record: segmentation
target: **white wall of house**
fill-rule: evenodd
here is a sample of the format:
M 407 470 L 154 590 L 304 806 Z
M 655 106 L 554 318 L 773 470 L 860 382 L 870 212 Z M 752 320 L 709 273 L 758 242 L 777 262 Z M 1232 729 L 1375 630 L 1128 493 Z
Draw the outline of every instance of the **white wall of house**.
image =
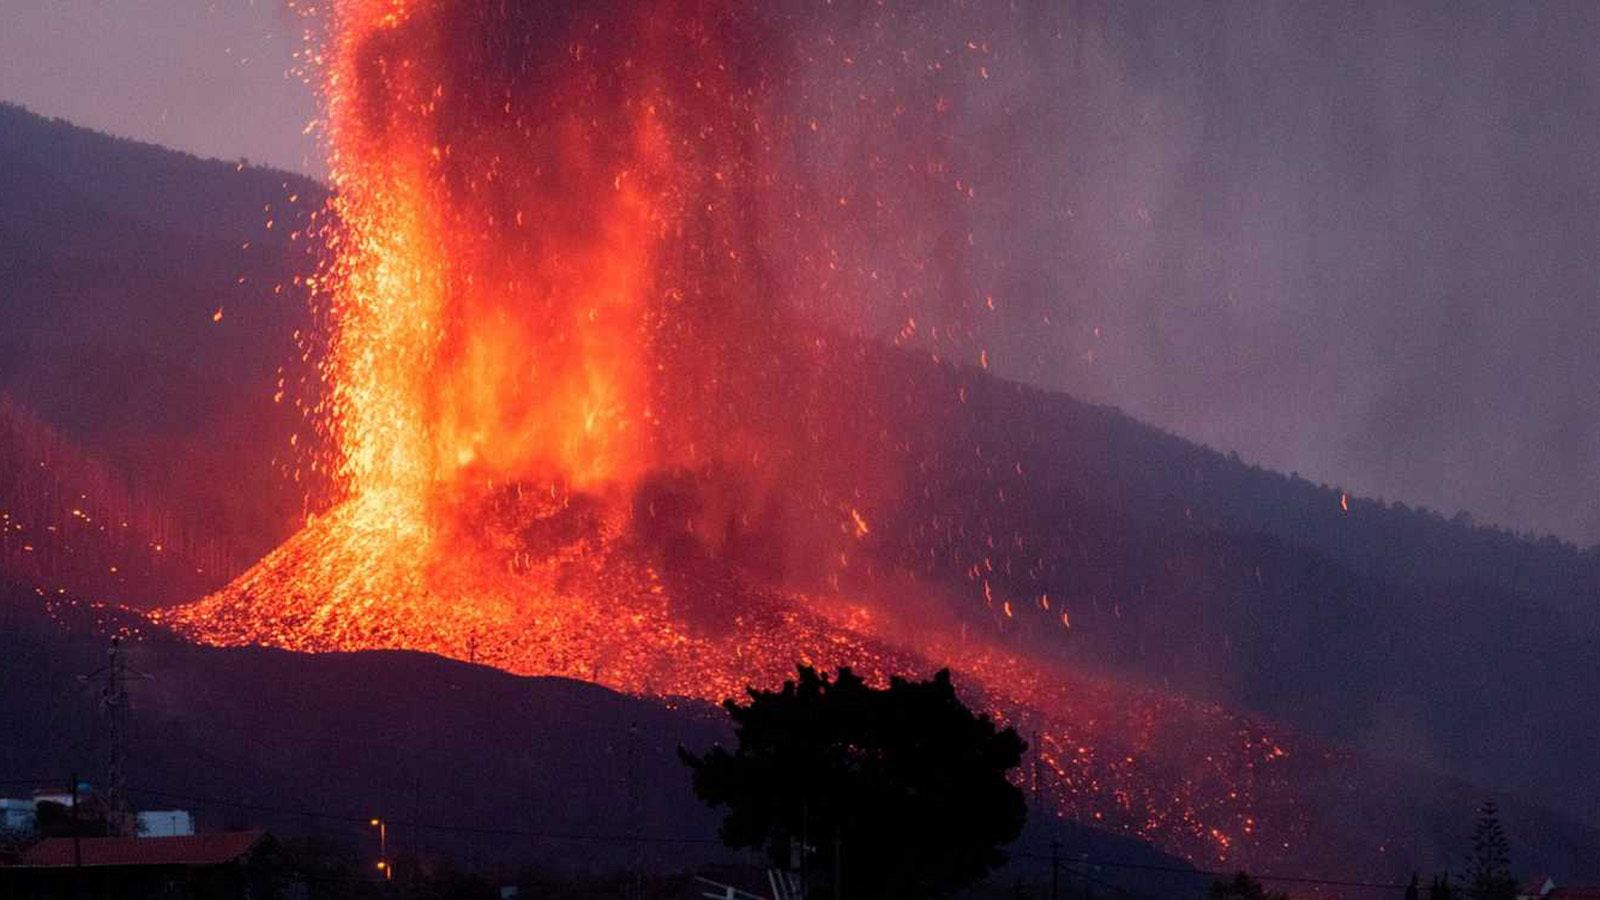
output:
M 161 811 L 142 811 L 137 813 L 138 837 L 167 837 L 186 836 L 195 834 L 192 815 L 188 811 L 178 810 L 165 810 Z
M 0 831 L 33 831 L 36 826 L 36 809 L 34 799 L 23 799 L 0 798 Z

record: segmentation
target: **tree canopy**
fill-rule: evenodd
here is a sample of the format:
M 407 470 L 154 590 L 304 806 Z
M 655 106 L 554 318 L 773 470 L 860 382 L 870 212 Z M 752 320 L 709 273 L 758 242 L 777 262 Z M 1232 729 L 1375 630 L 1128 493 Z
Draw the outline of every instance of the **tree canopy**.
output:
M 1216 880 L 1211 887 L 1207 895 L 1214 900 L 1288 900 L 1288 894 L 1269 891 L 1256 879 L 1245 872 L 1241 871 L 1228 880 Z
M 1469 859 L 1467 876 L 1473 897 L 1483 900 L 1514 900 L 1518 890 L 1518 881 L 1511 875 L 1509 843 L 1499 819 L 1498 805 L 1491 799 L 1484 802 L 1479 810 L 1472 839 L 1472 851 Z
M 720 835 L 729 846 L 764 848 L 775 865 L 798 868 L 813 896 L 935 899 L 977 880 L 1006 859 L 1000 848 L 1017 837 L 1027 816 L 1024 796 L 1006 775 L 1019 764 L 1027 746 L 1011 728 L 999 729 L 988 717 L 974 714 L 958 699 L 947 669 L 925 682 L 892 679 L 886 688 L 874 688 L 846 667 L 833 679 L 805 666 L 778 691 L 748 690 L 749 702 L 723 704 L 735 725 L 737 748 L 714 747 L 702 757 L 679 751 L 693 773 L 695 792 L 711 806 L 728 808 Z

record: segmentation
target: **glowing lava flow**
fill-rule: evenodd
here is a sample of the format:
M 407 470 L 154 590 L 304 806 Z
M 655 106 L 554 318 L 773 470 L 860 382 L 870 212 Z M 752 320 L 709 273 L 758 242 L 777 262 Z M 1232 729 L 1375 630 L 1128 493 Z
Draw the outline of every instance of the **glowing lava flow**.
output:
M 489 663 L 514 672 L 579 677 L 638 694 L 718 699 L 783 678 L 798 660 L 885 675 L 951 665 L 997 714 L 1040 734 L 1040 792 L 1064 812 L 1210 859 L 1298 840 L 1292 816 L 1281 816 L 1269 841 L 1258 838 L 1262 806 L 1285 803 L 1283 741 L 1244 720 L 1031 661 L 949 627 L 909 627 L 881 609 L 834 600 L 817 587 L 862 557 L 857 548 L 905 475 L 874 449 L 894 442 L 888 421 L 864 438 L 852 429 L 848 394 L 819 388 L 836 357 L 786 323 L 785 309 L 817 301 L 783 296 L 784 285 L 841 285 L 831 230 L 848 202 L 816 204 L 795 172 L 784 134 L 819 130 L 775 111 L 790 85 L 785 54 L 743 4 L 715 2 L 548 4 L 434 0 L 346 0 L 335 5 L 324 61 L 337 221 L 322 287 L 329 306 L 326 429 L 338 453 L 339 503 L 221 592 L 164 616 L 177 629 L 205 643 L 266 644 L 308 651 L 406 647 Z
M 515 497 L 512 490 L 499 514 L 479 519 L 488 530 L 480 545 L 420 566 L 403 555 L 374 557 L 339 510 L 298 535 L 225 591 L 180 611 L 172 623 L 199 639 L 222 645 L 265 644 L 312 652 L 381 648 L 424 650 L 527 674 L 580 678 L 639 695 L 714 700 L 737 695 L 749 684 L 777 685 L 797 661 L 829 667 L 848 665 L 877 679 L 951 665 L 969 695 L 1036 742 L 1036 762 L 1022 776 L 1040 800 L 1060 813 L 1138 836 L 1200 860 L 1273 860 L 1299 848 L 1304 837 L 1295 802 L 1292 737 L 1206 705 L 1134 690 L 1019 655 L 984 639 L 923 636 L 871 608 L 749 584 L 716 563 L 667 563 L 628 526 L 585 517 L 576 498 Z M 569 544 L 525 546 L 500 527 L 519 528 L 545 517 L 568 518 Z

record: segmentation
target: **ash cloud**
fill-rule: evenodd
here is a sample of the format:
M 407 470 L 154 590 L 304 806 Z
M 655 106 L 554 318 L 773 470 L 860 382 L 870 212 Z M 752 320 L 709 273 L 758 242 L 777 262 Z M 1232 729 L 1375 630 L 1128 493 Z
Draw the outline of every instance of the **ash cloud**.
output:
M 982 336 L 999 373 L 1073 392 L 1263 465 L 1378 496 L 1585 543 L 1600 541 L 1600 398 L 1596 395 L 1600 217 L 1600 56 L 1600 10 L 1585 4 L 1245 4 L 1080 3 L 1048 10 L 993 8 L 977 24 L 994 50 L 987 80 L 967 80 L 954 163 L 977 185 L 971 229 L 1000 310 Z
M 1600 336 L 1596 304 L 1600 126 L 1600 14 L 1591 3 L 1178 4 L 1086 1 L 1056 4 L 776 4 L 763 7 L 825 66 L 841 66 L 825 41 L 871 38 L 889 60 L 906 50 L 936 51 L 952 62 L 937 90 L 953 103 L 943 156 L 977 191 L 959 221 L 914 248 L 946 265 L 958 307 L 994 295 L 998 309 L 960 351 L 974 362 L 980 342 L 1000 374 L 1074 392 L 1262 464 L 1376 495 L 1592 544 L 1600 539 L 1600 413 L 1593 348 Z M 318 166 L 309 90 L 283 72 L 298 21 L 280 3 L 208 10 L 201 29 L 185 3 L 155 4 L 135 47 L 122 48 L 115 14 L 68 18 L 25 3 L 4 95 L 91 125 L 196 150 Z M 251 76 L 250 102 L 222 103 L 207 93 L 205 121 L 160 115 L 190 108 L 198 83 L 153 70 L 163 60 L 203 72 L 216 65 Z M 876 69 L 871 77 L 921 85 L 936 76 L 906 65 Z M 882 108 L 855 114 L 862 137 L 881 135 Z M 229 133 L 272 145 L 256 151 L 215 142 Z M 866 323 L 876 335 L 894 334 L 904 315 Z M 99 64 L 83 65 L 61 49 L 86 47 Z M 234 57 L 258 38 L 276 49 Z M 965 53 L 967 42 L 989 45 L 988 54 Z

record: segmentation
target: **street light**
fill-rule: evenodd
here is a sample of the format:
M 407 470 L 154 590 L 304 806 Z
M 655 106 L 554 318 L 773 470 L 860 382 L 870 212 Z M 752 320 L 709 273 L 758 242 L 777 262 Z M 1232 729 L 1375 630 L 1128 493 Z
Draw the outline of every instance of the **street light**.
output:
M 392 880 L 393 874 L 392 867 L 387 858 L 387 822 L 377 816 L 369 820 L 369 826 L 378 828 L 379 842 L 379 859 L 376 865 L 377 869 L 383 873 L 383 879 L 387 881 Z

